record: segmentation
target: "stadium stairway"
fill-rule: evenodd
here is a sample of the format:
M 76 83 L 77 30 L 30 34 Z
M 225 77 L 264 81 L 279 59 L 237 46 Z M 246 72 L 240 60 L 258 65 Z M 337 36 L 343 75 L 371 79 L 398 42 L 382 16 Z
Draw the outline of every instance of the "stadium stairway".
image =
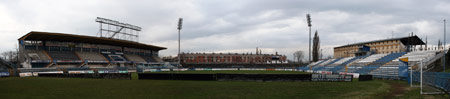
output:
M 335 67 L 335 65 L 330 65 L 333 64 L 338 61 L 344 58 L 338 58 L 334 60 L 333 60 L 327 64 L 323 66 L 325 67 L 319 70 L 324 71 L 329 71 Z
M 345 62 L 338 66 L 337 66 L 333 69 L 331 71 L 336 73 L 339 72 L 345 72 L 345 66 L 360 59 L 363 59 L 369 56 L 370 55 L 364 55 L 366 56 L 361 56 L 353 57 L 355 58 L 348 60 L 350 61 Z M 351 71 L 356 71 L 352 69 L 357 69 L 357 67 L 348 67 L 348 70 Z
M 344 65 L 344 66 L 353 62 L 359 59 L 362 59 L 367 57 L 370 55 L 366 55 L 364 56 L 360 56 L 354 57 L 354 58 L 349 60 L 349 61 L 343 63 L 340 65 Z
M 426 63 L 431 62 L 433 62 L 438 59 L 435 58 L 440 58 L 442 53 L 436 54 L 435 55 L 433 51 L 416 51 L 418 52 L 403 53 L 402 52 L 403 56 L 400 56 L 383 65 L 379 68 L 369 73 L 369 74 L 374 75 L 374 77 L 380 78 L 391 79 L 399 79 L 398 74 L 398 70 L 399 60 L 398 62 L 399 57 L 406 57 L 411 58 L 409 59 L 413 61 L 408 62 L 410 63 L 408 64 L 413 65 L 418 62 L 413 60 L 421 60 L 425 61 L 424 65 L 426 68 Z
M 352 63 L 350 66 L 366 66 L 371 63 L 383 57 L 387 56 L 387 54 L 375 54 L 371 55 L 367 57 L 357 61 L 357 62 Z
M 403 55 L 407 53 L 405 52 L 401 52 L 397 53 L 392 53 L 381 58 L 373 62 L 368 65 L 363 67 L 360 69 L 354 72 L 358 73 L 363 74 L 368 74 L 373 71 L 379 68 L 383 65 Z
M 326 67 L 322 70 L 327 71 L 336 72 L 343 69 L 344 68 L 346 64 L 351 63 L 351 62 L 361 58 L 361 56 L 359 57 L 352 57 L 342 58 L 331 64 L 329 64 L 331 65 Z M 339 62 L 341 63 L 336 63 Z
M 439 53 L 435 55 L 435 56 L 431 58 L 426 61 L 425 60 L 424 66 L 428 68 L 430 64 L 434 63 L 434 62 L 439 60 L 437 59 L 441 59 L 444 55 L 448 53 L 448 50 L 445 51 L 439 52 L 437 52 Z M 440 70 L 433 70 L 436 71 L 442 71 Z M 434 68 L 430 68 L 428 69 L 432 69 Z
M 315 66 L 316 66 L 321 64 L 329 60 L 330 59 L 327 59 L 323 60 L 318 63 L 314 65 L 311 66 Z M 312 65 L 308 65 L 310 66 Z
M 308 66 L 313 66 L 318 64 L 326 60 L 318 60 L 320 61 L 313 62 L 307 65 Z
M 338 66 L 344 63 L 345 62 L 346 62 L 354 58 L 355 57 L 347 57 L 340 59 L 340 60 L 333 63 L 329 65 L 326 66 Z
M 393 60 L 398 58 L 399 57 L 404 55 L 405 54 L 407 53 L 405 52 L 401 52 L 397 53 L 392 53 L 377 60 L 369 64 L 369 66 L 380 66 L 385 64 Z
M 333 61 L 337 59 L 329 59 L 325 61 L 320 64 L 316 65 L 317 66 L 326 66 L 324 65 L 328 64 Z
M 321 60 L 314 62 L 307 66 L 302 68 L 300 68 L 298 69 L 305 70 L 310 70 L 311 67 L 311 70 L 315 71 L 324 69 L 326 67 L 320 64 L 327 64 L 331 61 L 335 61 L 331 59 L 323 59 L 325 60 Z
M 338 58 L 334 60 L 324 65 L 324 66 L 328 66 L 344 58 Z
M 398 57 L 393 59 L 389 62 L 387 62 L 379 68 L 369 73 L 369 74 L 374 75 L 374 77 L 380 78 L 391 79 L 399 79 L 398 74 L 398 59 L 401 57 L 407 57 L 411 59 L 410 64 L 413 65 L 412 63 L 415 63 L 414 59 L 415 60 L 434 60 L 432 59 L 433 57 L 435 58 L 440 56 L 435 54 L 434 55 L 433 51 L 416 51 L 418 52 L 402 53 L 395 53 L 398 54 L 402 54 L 402 56 L 398 56 Z M 427 57 L 424 57 L 425 56 Z

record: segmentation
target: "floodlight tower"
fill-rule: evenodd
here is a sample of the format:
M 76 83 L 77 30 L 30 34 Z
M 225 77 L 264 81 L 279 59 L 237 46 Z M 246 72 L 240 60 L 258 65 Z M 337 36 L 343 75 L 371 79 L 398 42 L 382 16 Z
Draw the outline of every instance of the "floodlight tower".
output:
M 138 26 L 133 25 L 126 23 L 124 23 L 110 19 L 105 18 L 97 17 L 96 22 L 100 23 L 100 27 L 99 34 L 100 37 L 106 37 L 110 39 L 119 39 L 133 41 L 138 42 L 139 40 L 139 32 L 140 32 L 142 28 Z M 103 25 L 107 25 L 106 27 L 108 28 L 104 29 Z
M 446 50 L 445 52 L 446 48 L 445 45 L 446 47 L 446 21 L 444 18 L 443 22 L 444 20 L 444 51 L 443 49 L 444 53 L 443 61 L 444 59 L 443 66 L 443 72 L 445 72 L 446 60 Z
M 177 67 L 178 69 L 181 63 L 180 58 L 181 60 L 180 55 L 180 33 L 182 28 L 182 24 L 183 18 L 179 18 L 178 25 L 178 29 L 177 27 L 178 31 L 178 65 Z
M 309 29 L 309 50 L 308 55 L 309 53 L 309 58 L 308 62 L 311 62 L 311 25 L 312 27 L 311 22 L 310 14 L 307 14 L 306 17 L 307 17 L 307 21 Z

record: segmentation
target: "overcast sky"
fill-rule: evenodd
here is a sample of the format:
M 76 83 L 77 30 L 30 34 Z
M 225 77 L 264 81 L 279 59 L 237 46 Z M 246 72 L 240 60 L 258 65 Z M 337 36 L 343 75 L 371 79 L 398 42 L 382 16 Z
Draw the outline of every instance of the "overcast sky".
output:
M 142 27 L 139 42 L 169 48 L 160 52 L 161 56 L 177 55 L 177 22 L 180 17 L 184 18 L 183 28 L 181 36 L 182 42 L 182 52 L 224 52 L 255 53 L 256 46 L 262 49 L 263 53 L 278 53 L 286 55 L 292 60 L 292 53 L 297 50 L 308 51 L 308 29 L 305 15 L 310 12 L 312 19 L 312 31 L 318 31 L 321 41 L 321 47 L 325 56 L 332 56 L 334 47 L 357 42 L 407 36 L 411 32 L 424 39 L 428 35 L 428 42 L 436 45 L 438 39 L 443 39 L 443 19 L 450 19 L 450 2 L 446 0 L 375 0 L 371 1 L 363 0 L 262 0 L 141 0 L 47 0 L 0 0 L 0 51 L 13 50 L 17 45 L 17 39 L 31 31 L 40 31 L 66 33 L 82 35 L 96 36 L 100 25 L 94 21 L 96 17 L 102 17 L 128 23 Z

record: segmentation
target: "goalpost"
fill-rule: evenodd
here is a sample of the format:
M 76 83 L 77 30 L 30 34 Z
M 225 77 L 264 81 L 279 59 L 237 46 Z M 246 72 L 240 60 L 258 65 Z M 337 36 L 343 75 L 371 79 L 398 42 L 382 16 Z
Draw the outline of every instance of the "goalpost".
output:
M 409 82 L 411 88 L 420 88 L 420 94 L 441 94 L 446 93 L 441 89 L 445 89 L 445 83 L 448 77 L 446 78 L 449 74 L 437 72 L 431 72 L 427 71 L 431 68 L 425 66 L 426 62 L 426 60 L 422 60 L 418 62 L 410 62 L 412 64 L 408 64 L 408 59 L 406 58 L 401 58 L 403 59 L 399 59 L 400 64 L 399 65 L 399 76 L 402 77 L 407 77 L 407 81 Z M 409 70 L 409 72 L 406 71 Z
M 424 67 L 424 62 L 423 60 L 419 61 L 417 68 L 414 70 L 413 66 L 409 66 L 412 68 L 410 68 L 409 77 L 410 87 L 415 88 L 420 88 L 420 94 L 442 94 L 446 93 L 441 89 L 443 88 L 438 85 L 442 83 L 442 78 L 440 73 L 436 72 L 428 72 L 427 70 L 423 70 L 428 68 L 426 67 Z

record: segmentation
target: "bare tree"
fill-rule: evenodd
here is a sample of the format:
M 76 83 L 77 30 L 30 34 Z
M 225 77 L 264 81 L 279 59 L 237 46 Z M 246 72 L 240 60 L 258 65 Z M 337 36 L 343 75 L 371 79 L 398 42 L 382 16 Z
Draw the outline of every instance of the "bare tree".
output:
M 16 62 L 18 57 L 17 56 L 17 52 L 15 51 L 4 51 L 6 52 L 1 52 L 0 54 L 2 58 L 6 61 L 11 62 Z
M 6 61 L 8 53 L 6 52 L 1 52 L 0 54 L 4 61 L 5 59 Z
M 294 52 L 293 56 L 294 54 L 294 60 L 297 60 L 297 62 L 302 63 L 303 63 L 302 59 L 304 58 L 304 52 L 302 51 L 298 51 Z

